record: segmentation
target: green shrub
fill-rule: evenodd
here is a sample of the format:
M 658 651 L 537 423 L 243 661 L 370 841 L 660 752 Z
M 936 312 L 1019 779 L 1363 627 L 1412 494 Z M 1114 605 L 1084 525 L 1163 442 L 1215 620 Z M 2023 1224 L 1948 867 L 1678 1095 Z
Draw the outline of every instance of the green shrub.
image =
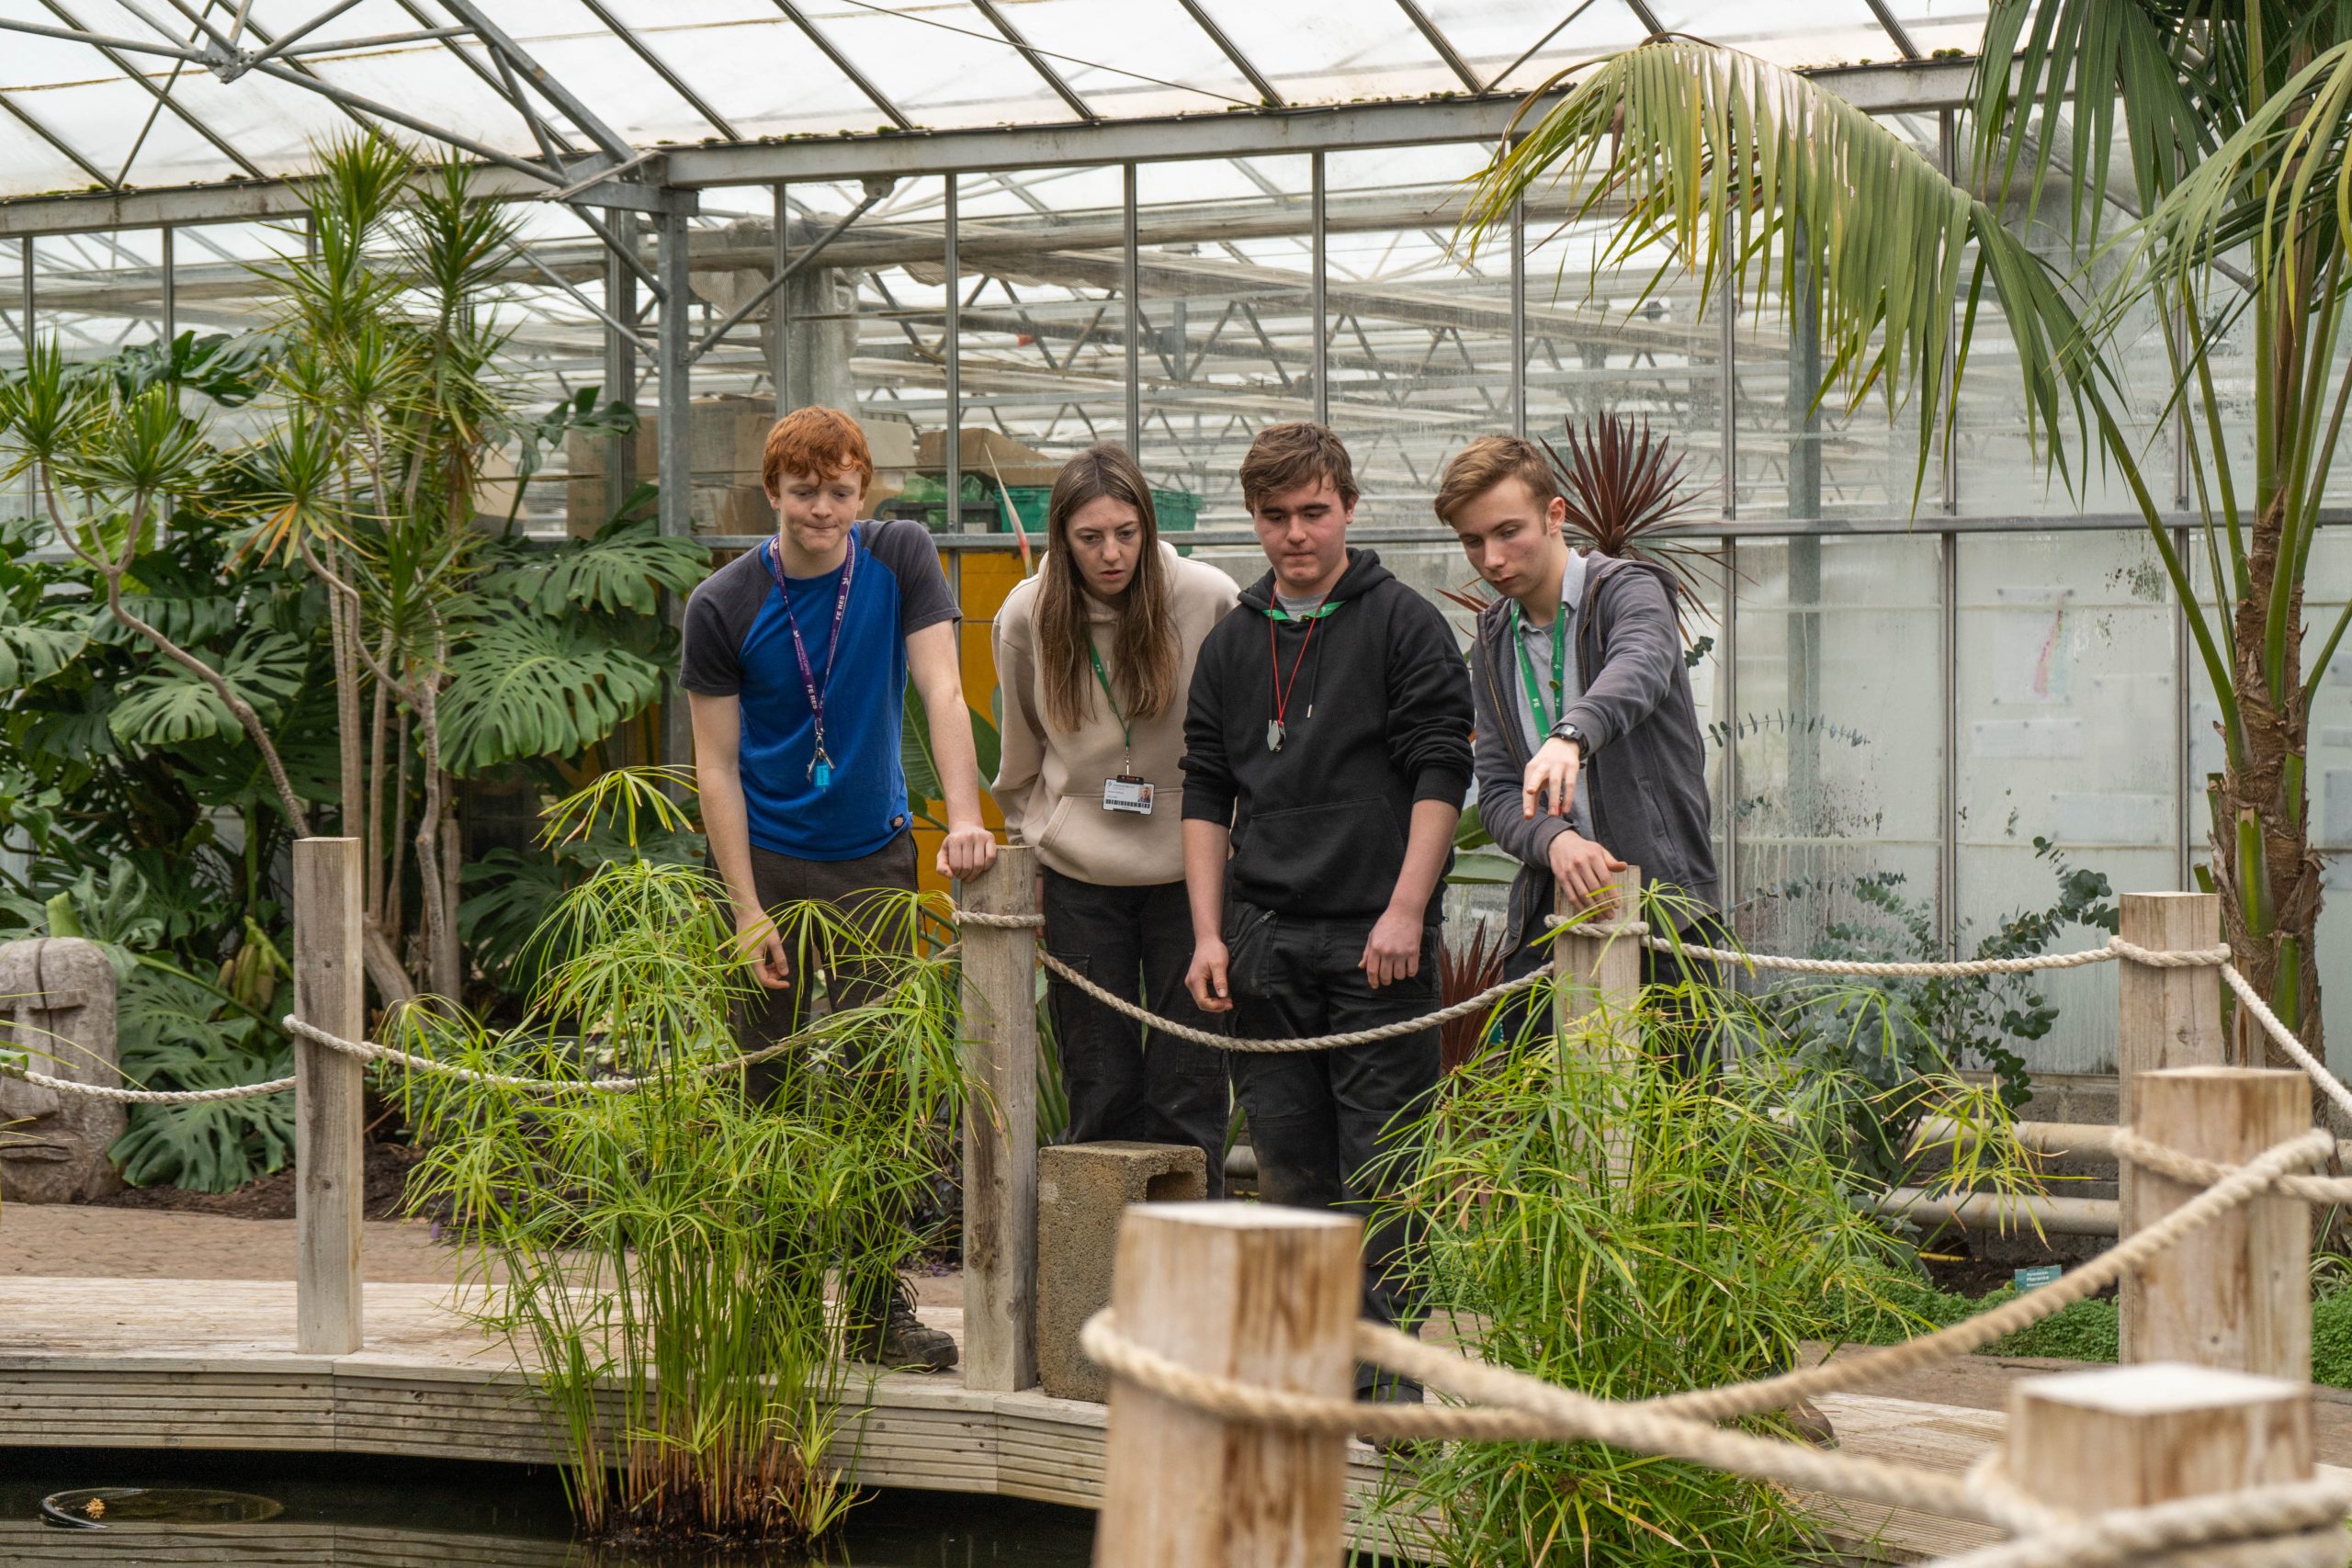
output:
M 1561 1050 L 1541 1036 L 1455 1074 L 1419 1130 L 1426 1145 L 1398 1206 L 1427 1231 L 1420 1279 L 1455 1337 L 1484 1360 L 1612 1399 L 1634 1399 L 1758 1378 L 1793 1365 L 1802 1342 L 1833 1337 L 1854 1319 L 1899 1320 L 1907 1250 L 1847 1201 L 1838 1167 L 1792 1122 L 1773 1116 L 1736 1084 L 1694 1082 L 1649 1060 L 1623 1078 L 1600 1073 L 1574 1038 Z M 1433 1519 L 1440 1561 L 1485 1568 L 1547 1562 L 1781 1563 L 1808 1549 L 1804 1524 L 1780 1491 L 1697 1466 L 1623 1453 L 1598 1444 L 1460 1444 L 1439 1449 L 1398 1482 L 1397 1508 Z M 1611 1174 L 1609 1139 L 1622 1139 L 1623 1174 Z
M 854 964 L 888 970 L 887 1000 L 827 1019 L 784 1058 L 781 1088 L 760 1104 L 746 1100 L 741 1071 L 704 1071 L 737 1053 L 729 1021 L 747 991 L 724 896 L 702 868 L 639 858 L 606 864 L 562 897 L 540 935 L 548 962 L 524 1025 L 504 1032 L 411 1009 L 400 1028 L 409 1048 L 492 1072 L 571 1080 L 601 1059 L 642 1082 L 638 1091 L 550 1093 L 413 1076 L 405 1086 L 412 1114 L 430 1150 L 410 1180 L 411 1204 L 449 1212 L 483 1321 L 509 1340 L 558 1423 L 573 1503 L 591 1535 L 646 1534 L 802 1544 L 824 1533 L 849 1506 L 832 1416 L 848 1371 L 836 1358 L 840 1300 L 883 1282 L 918 1245 L 907 1221 L 938 1167 L 943 1134 L 960 1101 L 954 959 L 918 946 L 918 900 L 896 895 L 884 935 L 869 940 L 817 906 L 778 911 L 778 926 L 804 975 L 823 942 L 836 969 Z M 625 775 L 606 775 L 605 793 L 632 789 Z

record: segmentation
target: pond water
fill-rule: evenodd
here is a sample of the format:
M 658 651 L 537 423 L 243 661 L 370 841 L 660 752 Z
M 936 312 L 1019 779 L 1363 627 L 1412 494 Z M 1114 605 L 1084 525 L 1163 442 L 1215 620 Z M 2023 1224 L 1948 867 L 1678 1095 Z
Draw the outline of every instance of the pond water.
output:
M 556 1471 L 537 1467 L 437 1465 L 360 1456 L 238 1455 L 0 1450 L 0 1562 L 13 1568 L 183 1563 L 315 1565 L 319 1568 L 779 1568 L 807 1560 L 778 1553 L 596 1547 L 575 1541 Z M 1080 1568 L 1091 1559 L 1093 1516 L 1083 1511 L 990 1497 L 885 1491 L 869 1495 L 821 1562 L 828 1568 Z M 265 1522 L 178 1527 L 131 1522 L 104 1530 L 63 1529 L 40 1522 L 40 1502 L 48 1495 L 96 1487 L 196 1487 L 256 1494 L 283 1504 L 283 1512 Z

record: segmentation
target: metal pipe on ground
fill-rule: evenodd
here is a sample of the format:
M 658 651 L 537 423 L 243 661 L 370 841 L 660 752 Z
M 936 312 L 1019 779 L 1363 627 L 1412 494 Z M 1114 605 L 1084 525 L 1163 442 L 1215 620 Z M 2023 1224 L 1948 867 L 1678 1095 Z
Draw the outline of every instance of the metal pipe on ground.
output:
M 1897 1187 L 1874 1199 L 1861 1200 L 1877 1214 L 1927 1227 L 1946 1224 L 2004 1235 L 2052 1234 L 2113 1237 L 2120 1233 L 2120 1209 L 2116 1200 L 2064 1197 L 2033 1194 L 1962 1193 L 1936 1195 L 1917 1187 Z

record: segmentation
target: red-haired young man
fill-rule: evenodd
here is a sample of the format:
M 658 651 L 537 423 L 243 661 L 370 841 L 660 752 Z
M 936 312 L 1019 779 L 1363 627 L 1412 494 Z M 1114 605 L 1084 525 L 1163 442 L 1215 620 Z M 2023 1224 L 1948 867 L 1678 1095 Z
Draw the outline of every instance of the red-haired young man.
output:
M 800 1026 L 807 991 L 769 913 L 790 902 L 821 900 L 853 921 L 878 918 L 877 892 L 915 890 L 918 871 L 900 749 L 905 690 L 910 679 L 924 703 L 950 825 L 936 863 L 943 874 L 968 875 L 992 863 L 997 845 L 980 818 L 978 770 L 960 676 L 955 631 L 958 615 L 928 533 L 919 522 L 858 520 L 874 466 L 860 426 L 840 410 L 807 406 L 776 422 L 765 443 L 763 482 L 778 516 L 777 536 L 718 570 L 687 603 L 680 683 L 689 694 L 701 808 L 712 862 L 725 884 L 748 963 L 765 994 L 743 1030 L 747 1047 L 775 1042 Z M 854 1348 L 881 1364 L 944 1370 L 957 1359 L 953 1338 L 916 1319 L 910 1294 L 894 1274 L 852 1269 L 862 1277 L 848 1292 Z M 810 953 L 801 966 L 820 970 L 836 1010 L 876 999 L 853 964 L 836 965 Z M 747 1073 L 754 1095 L 773 1093 L 782 1069 L 763 1062 Z

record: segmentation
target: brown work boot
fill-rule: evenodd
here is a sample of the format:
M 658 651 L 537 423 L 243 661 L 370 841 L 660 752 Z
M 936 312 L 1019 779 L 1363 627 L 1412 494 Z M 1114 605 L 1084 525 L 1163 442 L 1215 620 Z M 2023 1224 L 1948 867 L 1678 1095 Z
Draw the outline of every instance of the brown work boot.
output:
M 892 1370 L 927 1372 L 945 1371 L 956 1366 L 960 1355 L 954 1338 L 945 1331 L 922 1324 L 915 1311 L 910 1291 L 902 1280 L 893 1280 L 887 1303 L 878 1314 L 854 1314 L 846 1327 L 846 1351 L 852 1358 Z

